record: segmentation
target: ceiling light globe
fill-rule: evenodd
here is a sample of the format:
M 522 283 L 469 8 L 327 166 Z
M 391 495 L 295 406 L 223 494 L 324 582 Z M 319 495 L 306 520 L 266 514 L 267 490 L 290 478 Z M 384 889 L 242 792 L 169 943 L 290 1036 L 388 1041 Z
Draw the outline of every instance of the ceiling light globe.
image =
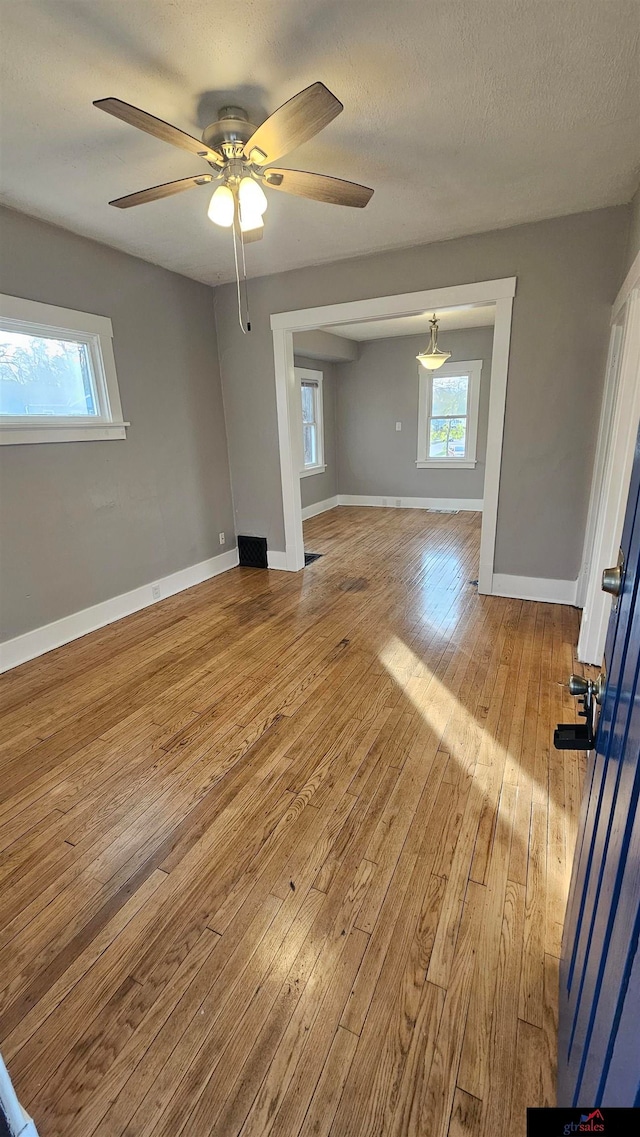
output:
M 432 371 L 436 370 L 444 364 L 451 356 L 451 352 L 445 352 L 437 351 L 434 353 L 424 353 L 418 354 L 416 358 L 423 367 Z
M 240 208 L 248 215 L 253 216 L 257 214 L 260 216 L 265 213 L 268 203 L 267 198 L 262 188 L 259 183 L 249 176 L 245 176 L 240 180 L 239 187 L 239 196 Z
M 228 228 L 233 225 L 234 215 L 234 198 L 231 189 L 225 185 L 221 185 L 215 191 L 211 199 L 208 210 L 208 217 L 214 223 L 222 227 Z

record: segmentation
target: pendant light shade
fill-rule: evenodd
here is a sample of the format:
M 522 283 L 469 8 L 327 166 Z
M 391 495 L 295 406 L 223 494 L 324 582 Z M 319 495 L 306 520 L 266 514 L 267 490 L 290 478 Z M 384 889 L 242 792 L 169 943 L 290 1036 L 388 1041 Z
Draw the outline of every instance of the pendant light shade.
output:
M 217 188 L 212 196 L 208 210 L 208 216 L 211 221 L 222 227 L 229 228 L 233 225 L 235 206 L 233 194 L 230 188 L 226 185 L 222 185 Z
M 437 345 L 438 323 L 435 312 L 430 322 L 431 333 L 429 345 L 426 351 L 417 355 L 417 359 L 421 365 L 427 369 L 432 371 L 437 369 L 445 363 L 451 356 L 451 352 L 443 351 L 439 350 Z
M 239 187 L 239 199 L 241 208 L 253 212 L 257 212 L 261 217 L 266 210 L 268 202 L 265 194 L 259 183 L 249 176 L 245 176 L 240 180 Z
M 253 178 L 246 176 L 240 180 L 238 191 L 240 228 L 244 232 L 264 227 L 263 215 L 267 207 L 267 198 L 262 188 Z

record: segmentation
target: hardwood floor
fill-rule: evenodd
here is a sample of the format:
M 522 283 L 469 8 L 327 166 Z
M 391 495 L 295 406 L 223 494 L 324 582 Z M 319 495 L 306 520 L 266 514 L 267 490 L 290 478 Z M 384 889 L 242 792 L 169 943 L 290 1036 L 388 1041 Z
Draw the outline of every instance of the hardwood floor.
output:
M 525 1135 L 525 1106 L 553 1102 L 558 956 L 583 771 L 580 755 L 553 751 L 552 727 L 575 712 L 565 687 L 578 630 L 575 609 L 477 596 L 479 517 L 343 507 L 305 523 L 307 548 L 325 555 L 299 574 L 237 569 L 70 644 L 5 676 L 0 687 L 2 720 L 0 1047 L 23 1105 L 33 1114 L 42 1137 L 206 1137 L 359 1137 Z

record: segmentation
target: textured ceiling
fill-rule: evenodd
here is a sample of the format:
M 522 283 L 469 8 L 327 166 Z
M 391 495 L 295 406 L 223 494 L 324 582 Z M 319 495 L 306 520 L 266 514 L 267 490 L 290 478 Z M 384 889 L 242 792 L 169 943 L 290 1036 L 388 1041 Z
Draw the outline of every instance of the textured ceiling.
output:
M 328 327 L 323 330 L 360 342 L 420 334 L 428 336 L 430 331 L 429 322 L 434 313 L 430 310 L 429 312 L 407 316 L 359 322 Z M 439 332 L 493 325 L 495 321 L 495 305 L 468 305 L 452 308 L 438 309 L 435 313 L 439 322 Z
M 282 164 L 329 173 L 374 186 L 375 196 L 364 211 L 334 207 L 270 192 L 264 241 L 248 248 L 248 273 L 256 275 L 392 247 L 414 244 L 627 201 L 635 189 L 640 161 L 639 0 L 235 0 L 0 0 L 3 125 L 1 134 L 0 189 L 7 204 L 211 284 L 233 278 L 230 235 L 207 222 L 208 187 L 123 212 L 107 207 L 109 198 L 208 169 L 205 164 L 94 109 L 91 100 L 115 95 L 198 135 L 224 102 L 240 102 L 257 122 L 307 84 L 321 78 L 346 105 L 342 115 Z

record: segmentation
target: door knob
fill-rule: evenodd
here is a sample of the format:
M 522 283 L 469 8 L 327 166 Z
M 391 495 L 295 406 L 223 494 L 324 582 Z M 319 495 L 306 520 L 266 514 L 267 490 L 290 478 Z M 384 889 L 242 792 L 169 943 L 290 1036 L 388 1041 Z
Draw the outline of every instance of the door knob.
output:
M 554 733 L 554 746 L 559 749 L 590 750 L 593 746 L 595 737 L 594 728 L 594 720 L 595 716 L 593 692 L 594 685 L 592 681 L 575 674 L 571 674 L 568 685 L 570 693 L 581 701 L 583 709 L 577 713 L 586 720 L 583 724 L 573 723 L 559 723 Z
M 622 568 L 619 566 L 604 569 L 602 576 L 602 590 L 607 593 L 615 597 L 619 597 L 622 581 Z
M 603 670 L 595 681 L 574 674 L 570 676 L 568 685 L 570 693 L 580 699 L 583 708 L 577 714 L 585 719 L 585 723 L 559 723 L 554 733 L 554 745 L 557 749 L 590 750 L 594 746 L 595 740 L 596 718 L 595 703 L 601 703 L 606 683 L 606 674 Z
M 602 590 L 616 598 L 619 597 L 622 587 L 624 563 L 624 556 L 622 550 L 620 550 L 617 563 L 615 567 L 606 568 L 603 572 L 602 577 Z
M 585 698 L 589 701 L 593 698 L 597 703 L 601 702 L 606 682 L 606 673 L 602 671 L 594 681 L 572 673 L 569 679 L 568 688 L 571 695 L 580 698 Z
M 581 676 L 571 673 L 568 684 L 569 693 L 573 696 L 578 697 L 582 697 L 589 694 L 593 686 L 591 681 Z

